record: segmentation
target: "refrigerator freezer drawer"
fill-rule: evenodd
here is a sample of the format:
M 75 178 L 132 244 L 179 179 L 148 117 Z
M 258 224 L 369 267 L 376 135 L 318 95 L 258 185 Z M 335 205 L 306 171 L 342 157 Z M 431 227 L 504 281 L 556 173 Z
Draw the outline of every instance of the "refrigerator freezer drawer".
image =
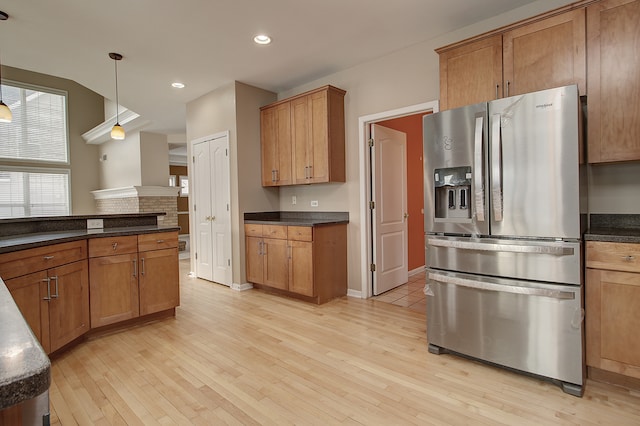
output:
M 431 345 L 507 367 L 565 382 L 580 392 L 584 377 L 582 287 L 544 284 L 486 277 L 427 269 L 427 339 Z
M 509 240 L 482 238 L 458 237 L 448 237 L 427 235 L 426 265 L 431 268 L 518 279 L 576 285 L 580 285 L 582 270 L 582 242 L 574 242 L 530 240 Z

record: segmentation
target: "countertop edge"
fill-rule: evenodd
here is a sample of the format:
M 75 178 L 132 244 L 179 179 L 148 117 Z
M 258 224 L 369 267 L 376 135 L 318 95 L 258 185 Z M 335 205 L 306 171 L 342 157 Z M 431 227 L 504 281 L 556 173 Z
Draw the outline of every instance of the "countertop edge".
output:
M 50 361 L 20 312 L 4 282 L 0 278 L 0 304 L 3 308 L 0 312 L 1 321 L 0 328 L 4 337 L 0 343 L 0 395 L 0 410 L 7 408 L 36 397 L 44 392 L 49 388 L 51 381 L 51 365 Z
M 588 229 L 584 236 L 584 241 L 616 242 L 625 243 L 640 243 L 640 229 L 636 228 L 615 228 L 593 227 Z
M 347 224 L 350 222 L 347 220 L 323 220 L 303 221 L 286 219 L 276 220 L 255 220 L 245 219 L 244 222 L 246 224 L 257 224 L 270 225 L 293 226 L 305 226 L 309 227 L 318 226 L 338 224 Z
M 115 236 L 120 236 L 166 232 L 179 231 L 181 227 L 175 226 L 164 226 L 151 225 L 147 226 L 137 226 L 117 228 L 104 228 L 93 230 L 79 230 L 48 233 L 40 233 L 0 238 L 0 254 L 12 252 L 27 249 L 41 247 L 54 244 L 82 240 Z

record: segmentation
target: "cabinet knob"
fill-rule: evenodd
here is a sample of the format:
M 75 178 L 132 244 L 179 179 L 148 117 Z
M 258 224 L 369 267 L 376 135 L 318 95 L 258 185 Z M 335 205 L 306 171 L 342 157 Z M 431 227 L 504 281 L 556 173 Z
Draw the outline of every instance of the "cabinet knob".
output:
M 117 242 L 113 242 L 112 245 L 113 250 L 115 251 L 117 248 L 118 244 Z
M 622 256 L 622 259 L 626 261 L 631 262 L 635 260 L 635 256 L 629 255 L 625 256 Z

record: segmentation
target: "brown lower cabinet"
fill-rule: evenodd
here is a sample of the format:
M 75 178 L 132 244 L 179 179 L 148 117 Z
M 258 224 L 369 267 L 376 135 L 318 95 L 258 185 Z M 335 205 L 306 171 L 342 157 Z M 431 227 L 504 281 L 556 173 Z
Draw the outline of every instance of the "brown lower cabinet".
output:
M 114 237 L 95 238 L 0 254 L 0 274 L 21 312 L 47 354 L 52 353 L 94 329 L 132 319 L 141 316 L 168 311 L 179 305 L 178 231 Z
M 86 240 L 71 243 L 57 244 L 42 248 L 18 251 L 0 256 L 0 276 L 7 277 L 4 281 L 27 322 L 47 353 L 52 353 L 90 330 L 88 265 L 86 258 Z M 67 256 L 71 252 L 75 252 L 77 256 Z M 23 270 L 15 266 L 22 263 Z
M 300 226 L 245 224 L 246 252 L 246 279 L 257 287 L 273 290 L 279 293 L 318 303 L 323 303 L 336 297 L 346 295 L 347 287 L 346 243 L 346 224 L 337 224 L 314 226 Z
M 178 252 L 178 233 L 174 232 L 160 233 L 89 239 L 91 298 L 91 327 L 95 328 L 116 323 L 141 316 L 174 308 L 179 305 Z
M 640 341 L 637 337 L 640 324 L 640 244 L 627 243 L 595 242 L 589 241 L 586 245 L 586 262 L 587 266 L 586 285 L 586 362 L 589 369 L 589 377 L 627 384 L 640 385 Z M 625 381 L 627 377 L 631 382 Z

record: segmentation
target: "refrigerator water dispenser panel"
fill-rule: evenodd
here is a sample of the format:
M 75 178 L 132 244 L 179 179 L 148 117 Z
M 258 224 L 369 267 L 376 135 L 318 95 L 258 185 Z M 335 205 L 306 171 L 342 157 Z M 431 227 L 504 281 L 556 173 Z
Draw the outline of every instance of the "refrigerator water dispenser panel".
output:
M 446 222 L 469 221 L 471 218 L 471 213 L 470 202 L 472 170 L 470 166 L 434 169 L 435 222 Z

